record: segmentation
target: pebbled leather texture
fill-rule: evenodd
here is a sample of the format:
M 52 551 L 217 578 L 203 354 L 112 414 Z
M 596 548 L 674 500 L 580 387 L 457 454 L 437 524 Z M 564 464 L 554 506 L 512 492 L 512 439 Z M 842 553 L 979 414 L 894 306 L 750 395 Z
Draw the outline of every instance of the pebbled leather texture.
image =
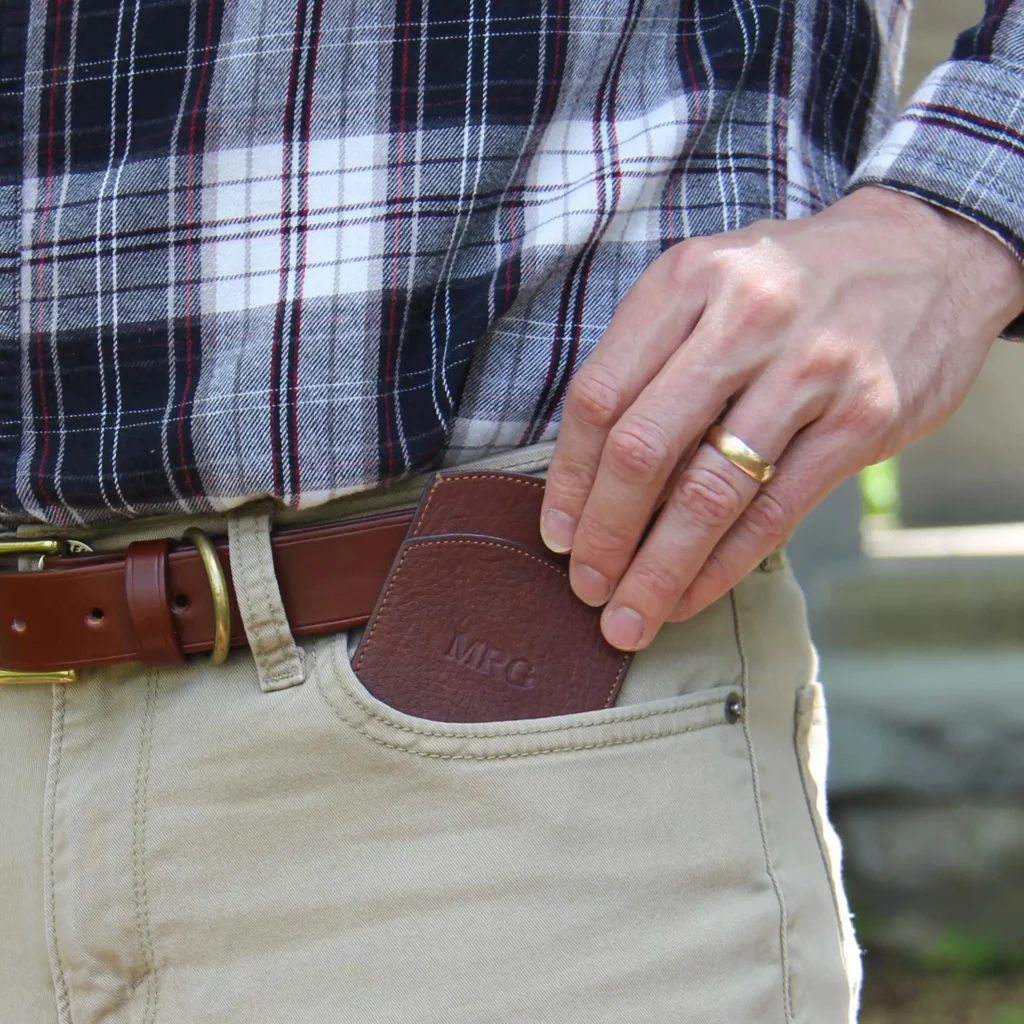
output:
M 497 483 L 487 475 L 439 476 L 428 489 L 357 651 L 353 667 L 368 691 L 392 708 L 417 717 L 448 722 L 482 722 L 541 718 L 611 707 L 615 701 L 632 657 L 605 643 L 599 629 L 600 611 L 582 604 L 571 591 L 564 558 L 549 553 L 540 540 L 538 525 L 543 482 L 504 474 Z
M 490 472 L 462 472 L 437 474 L 425 490 L 409 531 L 409 538 L 431 535 L 478 534 L 501 538 L 523 546 L 545 557 L 567 566 L 567 560 L 554 554 L 544 545 L 539 530 L 539 525 L 544 487 L 544 480 L 517 474 Z

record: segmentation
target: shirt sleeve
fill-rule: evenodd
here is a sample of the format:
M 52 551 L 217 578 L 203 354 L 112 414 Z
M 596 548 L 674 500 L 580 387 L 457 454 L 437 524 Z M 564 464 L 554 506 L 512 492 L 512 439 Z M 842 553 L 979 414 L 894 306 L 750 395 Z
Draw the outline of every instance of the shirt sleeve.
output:
M 873 184 L 908 193 L 971 220 L 999 238 L 1024 261 L 1024 0 L 986 0 L 986 14 L 980 23 L 959 37 L 951 59 L 934 70 L 913 96 L 901 116 L 855 171 L 847 190 Z

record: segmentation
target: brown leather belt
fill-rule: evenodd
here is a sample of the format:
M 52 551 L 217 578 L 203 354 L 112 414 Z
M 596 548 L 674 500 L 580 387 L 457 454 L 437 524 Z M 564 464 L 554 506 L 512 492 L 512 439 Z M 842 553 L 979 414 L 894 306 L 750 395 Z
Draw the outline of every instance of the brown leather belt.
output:
M 215 621 L 211 582 L 197 547 L 160 540 L 133 543 L 121 554 L 56 556 L 37 572 L 0 572 L 0 682 L 20 682 L 73 681 L 70 669 L 132 661 L 153 665 L 179 663 L 185 655 L 213 650 Z M 413 516 L 413 509 L 324 525 L 283 529 L 272 535 L 273 559 L 284 606 L 293 634 L 303 636 L 348 628 L 366 623 Z M 227 540 L 215 544 L 228 586 L 231 609 L 231 646 L 246 644 L 232 584 Z M 7 544 L 7 552 L 25 545 Z

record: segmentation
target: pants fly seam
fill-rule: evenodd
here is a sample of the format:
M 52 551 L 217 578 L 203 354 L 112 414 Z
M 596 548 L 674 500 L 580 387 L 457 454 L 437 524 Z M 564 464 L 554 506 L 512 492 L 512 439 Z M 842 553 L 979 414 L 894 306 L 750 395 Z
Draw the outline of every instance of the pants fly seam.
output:
M 44 892 L 48 952 L 55 993 L 58 1024 L 71 1024 L 70 999 L 58 942 L 56 921 L 55 868 L 55 841 L 57 789 L 60 776 L 63 746 L 66 700 L 66 691 L 62 685 L 54 685 L 52 689 L 52 708 L 50 754 L 47 774 L 44 813 L 44 855 L 45 859 Z
M 134 796 L 134 836 L 132 858 L 134 879 L 135 921 L 145 973 L 135 984 L 146 981 L 146 1000 L 142 1024 L 150 1024 L 155 1018 L 158 992 L 149 908 L 146 868 L 147 821 L 149 806 L 149 789 L 153 728 L 159 679 L 156 672 L 147 673 L 146 691 Z

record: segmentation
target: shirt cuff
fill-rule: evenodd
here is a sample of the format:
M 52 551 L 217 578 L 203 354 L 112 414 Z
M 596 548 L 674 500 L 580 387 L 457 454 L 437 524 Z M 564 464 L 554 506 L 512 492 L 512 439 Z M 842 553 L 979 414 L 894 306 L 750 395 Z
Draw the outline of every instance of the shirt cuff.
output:
M 939 66 L 914 94 L 903 114 L 855 171 L 847 187 L 848 192 L 865 185 L 878 185 L 909 194 L 967 219 L 997 237 L 1024 262 L 1024 69 L 978 60 L 953 60 Z M 1024 341 L 1024 313 L 1003 332 Z

